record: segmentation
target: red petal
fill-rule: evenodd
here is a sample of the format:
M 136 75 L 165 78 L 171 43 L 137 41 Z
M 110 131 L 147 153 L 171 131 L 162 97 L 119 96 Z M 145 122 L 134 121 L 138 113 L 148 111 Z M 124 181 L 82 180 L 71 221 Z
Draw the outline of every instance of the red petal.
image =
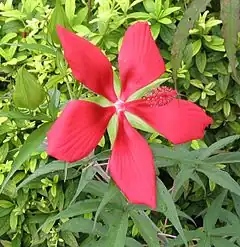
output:
M 124 37 L 118 60 L 119 64 L 119 68 L 122 85 L 121 99 L 125 100 L 133 93 L 139 89 L 147 85 L 159 77 L 164 73 L 165 69 L 164 61 L 163 60 L 152 36 L 150 28 L 147 22 L 138 22 L 130 27 L 129 27 Z
M 144 204 L 154 208 L 156 207 L 156 187 L 154 163 L 152 153 L 147 143 L 143 137 L 131 126 L 126 118 L 122 112 L 119 115 L 119 124 L 117 136 L 115 141 L 111 158 L 109 163 L 109 167 L 110 173 L 113 179 L 131 203 L 140 204 Z
M 191 102 L 184 100 L 173 98 L 168 104 L 161 106 L 149 105 L 143 100 L 133 101 L 126 104 L 126 110 L 140 117 L 160 133 L 172 142 L 176 144 L 184 143 L 195 139 L 199 139 L 203 138 L 204 134 L 204 129 L 212 123 L 212 118 L 206 115 L 203 109 Z
M 114 107 L 102 107 L 94 103 L 85 101 L 76 100 L 69 102 L 58 119 L 56 121 L 48 133 L 48 146 L 47 150 L 48 154 L 60 160 L 70 162 L 74 162 L 79 160 L 85 157 L 96 147 L 104 133 L 108 123 L 111 117 L 115 111 Z
M 64 50 L 64 55 L 70 67 L 75 78 L 81 82 L 87 87 L 96 93 L 102 95 L 114 103 L 117 99 L 113 86 L 113 75 L 112 68 L 110 63 L 104 54 L 95 46 L 88 41 L 82 38 L 58 25 L 57 27 L 57 31 Z

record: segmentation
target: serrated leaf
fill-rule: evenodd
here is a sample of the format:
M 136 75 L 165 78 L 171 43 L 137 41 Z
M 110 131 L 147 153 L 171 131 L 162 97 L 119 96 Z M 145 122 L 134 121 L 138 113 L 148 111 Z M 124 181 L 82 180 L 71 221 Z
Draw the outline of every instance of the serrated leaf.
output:
M 75 194 L 71 202 L 70 201 L 70 205 L 74 202 L 79 195 L 85 187 L 92 179 L 94 176 L 96 172 L 96 171 L 93 166 L 91 166 L 82 170 L 81 178 L 79 179 L 79 183 Z
M 210 207 L 209 207 L 205 216 L 204 215 L 203 226 L 205 231 L 208 232 L 212 229 L 215 228 L 215 225 L 219 217 L 221 210 L 223 202 L 227 194 L 227 192 L 225 189 L 212 203 Z
M 217 151 L 232 143 L 237 140 L 240 139 L 240 135 L 233 135 L 235 136 L 230 136 L 222 139 L 216 142 L 211 145 L 206 149 L 204 149 L 199 157 L 200 160 L 203 160 L 215 153 Z
M 24 68 L 23 67 L 18 70 L 18 71 L 16 79 L 16 84 L 15 89 L 13 95 L 13 100 L 16 106 L 33 110 L 37 108 L 44 100 L 46 96 L 46 94 L 44 90 L 35 77 L 31 74 Z
M 240 1 L 238 0 L 221 0 L 221 18 L 223 22 L 223 35 L 225 42 L 224 42 L 227 55 L 236 81 L 240 84 L 240 78 L 239 73 L 238 73 L 236 68 L 237 64 L 236 54 L 237 50 L 238 38 L 238 33 L 240 30 Z
M 203 73 L 205 69 L 207 62 L 206 52 L 204 50 L 203 52 L 199 52 L 196 56 L 196 64 L 198 69 L 200 73 Z
M 53 123 L 46 123 L 31 133 L 27 140 L 25 141 L 23 145 L 20 149 L 18 154 L 12 165 L 12 169 L 4 181 L 1 188 L 0 193 L 1 193 L 8 182 L 14 174 L 21 166 L 30 156 L 39 146 L 43 141 L 46 136 L 46 134 L 50 128 L 52 124 Z
M 201 12 L 204 11 L 207 6 L 211 1 L 212 0 L 203 0 L 201 1 L 197 0 L 193 0 L 190 5 L 188 9 L 185 12 L 183 17 L 178 25 L 176 32 L 174 36 L 172 49 L 171 54 L 172 52 L 172 57 L 171 62 L 173 70 L 173 77 L 176 82 L 177 78 L 177 72 L 180 67 L 183 56 L 183 52 L 187 43 L 187 39 L 189 35 L 189 31 L 192 27 L 193 29 L 194 22 L 198 19 Z
M 171 222 L 180 235 L 184 242 L 187 247 L 187 241 L 184 234 L 178 215 L 177 210 L 172 197 L 171 195 L 163 183 L 160 179 L 157 179 L 157 210 L 163 213 Z
M 211 180 L 222 187 L 227 189 L 237 194 L 238 195 L 240 195 L 240 185 L 226 172 L 219 169 L 214 166 L 202 165 L 201 165 L 196 169 L 200 172 L 203 173 Z

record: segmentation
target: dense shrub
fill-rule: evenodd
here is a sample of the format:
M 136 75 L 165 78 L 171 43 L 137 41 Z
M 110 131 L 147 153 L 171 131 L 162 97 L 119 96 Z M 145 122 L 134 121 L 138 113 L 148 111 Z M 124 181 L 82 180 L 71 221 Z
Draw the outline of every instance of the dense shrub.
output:
M 4 247 L 31 246 L 112 246 L 116 247 L 165 246 L 181 246 L 185 244 L 189 246 L 240 246 L 240 167 L 240 117 L 240 55 L 240 22 L 239 18 L 240 4 L 238 0 L 192 0 L 97 0 L 93 1 L 57 0 L 7 0 L 0 3 L 0 61 L 0 182 L 2 186 L 0 198 L 0 242 Z M 122 40 L 123 35 L 128 26 L 138 20 L 145 20 L 150 23 L 153 36 L 159 47 L 166 64 L 166 73 L 151 85 L 151 88 L 163 84 L 177 89 L 181 97 L 197 103 L 213 117 L 214 122 L 207 131 L 204 140 L 196 140 L 186 144 L 174 146 L 137 118 L 129 116 L 131 123 L 142 132 L 153 150 L 158 178 L 158 205 L 155 212 L 144 206 L 128 204 L 124 197 L 105 172 L 105 170 L 116 128 L 114 118 L 109 125 L 108 132 L 101 141 L 92 156 L 82 161 L 70 164 L 54 160 L 46 154 L 46 133 L 69 99 L 86 99 L 103 105 L 107 103 L 101 96 L 97 97 L 74 79 L 64 59 L 61 46 L 56 31 L 56 24 L 60 24 L 86 38 L 102 49 L 114 66 L 115 82 L 119 86 L 117 63 L 117 56 Z

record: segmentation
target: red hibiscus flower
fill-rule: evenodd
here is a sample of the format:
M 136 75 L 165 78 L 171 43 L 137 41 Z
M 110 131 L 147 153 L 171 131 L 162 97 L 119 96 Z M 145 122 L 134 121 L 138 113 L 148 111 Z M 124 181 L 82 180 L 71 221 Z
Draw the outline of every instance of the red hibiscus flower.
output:
M 88 41 L 68 31 L 59 25 L 57 29 L 64 51 L 64 55 L 72 71 L 74 77 L 95 93 L 103 96 L 112 102 L 112 106 L 104 107 L 97 104 L 82 100 L 73 100 L 69 102 L 51 129 L 48 134 L 48 154 L 60 160 L 71 162 L 79 160 L 90 154 L 98 144 L 106 129 L 109 121 L 114 114 L 118 114 L 118 129 L 109 164 L 109 170 L 112 178 L 131 203 L 143 204 L 156 208 L 156 182 L 153 155 L 146 141 L 130 124 L 125 115 L 127 111 L 140 117 L 157 131 L 175 144 L 183 143 L 195 139 L 203 138 L 204 130 L 212 121 L 200 107 L 188 101 L 176 98 L 176 91 L 166 87 L 155 89 L 150 95 L 138 100 L 128 101 L 129 96 L 158 78 L 165 70 L 164 62 L 152 37 L 149 25 L 145 22 L 138 22 L 130 27 L 125 34 L 118 59 L 121 84 L 121 91 L 119 99 L 116 95 L 113 84 L 113 71 L 110 63 L 103 53 L 95 46 Z

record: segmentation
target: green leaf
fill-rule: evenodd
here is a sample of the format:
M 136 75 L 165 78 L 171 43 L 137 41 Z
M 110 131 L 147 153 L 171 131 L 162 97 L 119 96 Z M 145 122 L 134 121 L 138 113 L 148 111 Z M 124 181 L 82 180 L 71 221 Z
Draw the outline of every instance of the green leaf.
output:
M 66 231 L 62 231 L 64 232 L 61 232 L 61 236 L 65 243 L 71 247 L 79 247 L 79 245 L 77 241 L 75 236 L 70 232 Z
M 153 0 L 143 0 L 143 2 L 144 8 L 145 8 L 147 12 L 152 13 L 154 12 L 155 8 L 155 4 Z
M 174 181 L 174 186 L 173 195 L 172 195 L 174 199 L 176 197 L 177 193 L 182 186 L 184 185 L 185 181 L 189 180 L 193 174 L 194 172 L 194 167 L 189 166 L 191 167 L 185 165 L 184 167 L 183 165 L 181 170 L 177 175 Z
M 162 7 L 162 0 L 155 0 L 155 14 L 157 18 L 158 19 L 161 13 Z
M 238 217 L 240 217 L 240 196 L 237 195 L 233 193 L 231 193 L 231 194 L 233 201 L 236 213 L 237 213 Z
M 220 237 L 227 236 L 233 236 L 238 237 L 240 236 L 240 232 L 239 223 L 231 225 L 224 226 L 226 227 L 215 228 L 209 231 L 209 235 L 210 234 L 213 236 L 222 236 Z
M 135 12 L 128 14 L 127 17 L 128 18 L 140 19 L 147 20 L 151 18 L 151 17 L 148 13 L 142 12 Z
M 111 180 L 109 184 L 109 186 L 107 192 L 105 192 L 104 196 L 99 206 L 95 215 L 94 222 L 96 224 L 98 217 L 101 212 L 108 203 L 119 193 L 119 191 L 114 182 Z
M 22 43 L 18 43 L 20 44 L 16 44 L 19 46 L 26 49 L 40 52 L 41 53 L 45 53 L 50 54 L 56 56 L 56 51 L 52 48 L 48 46 L 40 44 L 34 44 Z M 8 44 L 11 45 L 13 44 Z
M 230 75 L 228 74 L 226 75 L 218 74 L 218 79 L 220 90 L 224 93 L 226 93 L 230 80 Z
M 200 160 L 203 160 L 215 153 L 217 151 L 232 143 L 237 140 L 240 139 L 240 135 L 234 135 L 222 139 L 216 142 L 211 145 L 206 149 L 203 149 L 203 151 L 199 157 Z
M 228 117 L 230 115 L 231 111 L 231 106 L 228 100 L 225 100 L 223 104 L 223 111 L 225 116 Z
M 157 227 L 146 214 L 146 213 L 142 211 L 138 212 L 132 211 L 130 213 L 131 218 L 133 219 L 134 223 L 138 229 L 140 233 L 146 242 L 148 246 L 149 247 L 155 247 L 160 245 L 159 242 L 157 235 L 159 231 Z
M 141 244 L 133 238 L 131 238 L 127 237 L 126 242 L 126 247 L 142 247 L 142 244 Z
M 21 166 L 30 156 L 39 146 L 43 141 L 46 136 L 46 134 L 50 128 L 52 124 L 53 123 L 46 123 L 31 133 L 27 140 L 25 141 L 23 145 L 20 149 L 19 152 L 12 165 L 12 169 L 4 181 L 1 188 L 0 193 L 1 193 L 8 182 L 14 174 Z
M 202 43 L 201 39 L 198 39 L 198 40 L 192 43 L 193 56 L 194 56 L 200 51 L 202 44 Z
M 203 73 L 205 69 L 207 62 L 206 52 L 204 50 L 203 52 L 199 52 L 196 56 L 196 64 L 198 69 L 200 73 Z
M 163 24 L 168 25 L 172 23 L 172 20 L 170 18 L 164 17 L 166 18 L 159 19 L 158 21 Z
M 59 161 L 54 161 L 44 166 L 40 167 L 32 174 L 25 179 L 22 183 L 18 185 L 17 190 L 18 190 L 36 178 L 43 175 L 56 171 L 65 170 L 66 164 L 65 162 Z M 83 165 L 87 165 L 89 163 L 96 161 L 100 161 L 108 159 L 110 152 L 107 150 L 106 150 L 90 158 L 87 158 L 77 162 L 69 164 L 68 167 L 68 169 Z
M 222 187 L 225 188 L 238 195 L 240 195 L 240 186 L 228 173 L 217 168 L 213 166 L 204 165 L 200 165 L 197 169 L 198 171 L 203 173 L 211 180 Z
M 54 222 L 59 219 L 61 219 L 68 218 L 85 214 L 95 212 L 98 208 L 101 201 L 102 200 L 96 199 L 88 199 L 86 200 L 80 201 L 74 204 L 73 204 L 66 209 L 62 211 L 56 215 L 48 218 L 45 222 L 39 229 L 40 230 L 48 225 L 49 223 Z
M 54 42 L 58 44 L 60 43 L 60 41 L 57 34 L 56 29 L 56 27 L 58 24 L 64 27 L 69 27 L 68 19 L 67 18 L 63 8 L 60 0 L 56 0 L 56 4 L 51 16 L 48 26 L 48 31 L 53 41 Z
M 211 240 L 212 244 L 216 247 L 238 247 L 238 245 L 236 245 L 230 241 L 222 237 L 220 238 L 211 238 Z
M 157 210 L 163 213 L 171 222 L 178 232 L 182 238 L 186 246 L 187 246 L 187 241 L 184 234 L 178 215 L 177 210 L 171 195 L 163 183 L 160 179 L 157 179 L 157 196 L 158 194 L 157 203 Z
M 209 207 L 205 216 L 204 215 L 203 226 L 205 231 L 208 232 L 212 229 L 216 227 L 215 226 L 221 212 L 222 205 L 225 198 L 227 194 L 227 190 L 224 190 L 212 203 L 210 207 Z
M 86 219 L 82 217 L 75 217 L 77 218 L 73 218 L 67 221 L 61 226 L 61 230 L 63 231 L 67 231 L 77 233 L 82 232 L 80 233 L 85 233 L 97 235 L 104 236 L 106 235 L 107 231 L 106 227 L 102 226 L 100 223 L 96 223 L 94 231 L 93 230 L 94 225 L 94 221 L 90 220 L 91 219 Z
M 4 144 L 0 146 L 0 163 L 4 163 L 5 160 L 8 154 L 9 150 L 9 144 L 8 143 L 4 143 Z
M 16 231 L 17 226 L 18 222 L 18 215 L 15 214 L 17 213 L 13 211 L 15 210 L 13 210 L 10 215 L 10 226 L 11 230 Z
M 80 179 L 79 182 L 78 187 L 74 196 L 71 202 L 70 201 L 70 205 L 74 202 L 79 195 L 87 184 L 91 181 L 94 176 L 96 172 L 96 171 L 93 166 L 91 166 L 82 170 L 82 174 Z
M 10 228 L 10 219 L 9 215 L 7 215 L 5 216 L 0 218 L 0 236 L 4 235 Z
M 172 57 L 171 62 L 173 70 L 173 77 L 176 82 L 177 78 L 177 72 L 180 67 L 183 56 L 183 52 L 187 43 L 187 39 L 189 35 L 189 30 L 193 27 L 194 23 L 199 17 L 200 13 L 204 11 L 207 6 L 211 1 L 212 0 L 203 0 L 201 1 L 197 0 L 193 0 L 190 5 L 188 9 L 185 12 L 183 17 L 178 25 L 177 30 L 174 36 L 172 50 Z
M 128 230 L 128 214 L 127 212 L 123 212 L 116 221 L 116 222 L 110 225 L 108 236 L 106 237 L 106 241 L 104 246 L 119 247 L 123 247 L 125 246 L 127 230 Z
M 86 19 L 88 12 L 88 8 L 87 6 L 85 7 L 80 9 L 75 17 L 74 16 L 73 22 L 73 26 L 77 25 L 81 25 L 84 20 Z
M 3 208 L 10 208 L 14 206 L 15 205 L 11 202 L 6 200 L 0 200 L 0 207 Z
M 71 23 L 74 17 L 75 9 L 76 8 L 75 4 L 75 0 L 66 0 L 65 3 L 65 12 L 68 19 L 70 23 Z
M 6 117 L 10 119 L 15 119 L 32 120 L 36 120 L 51 121 L 51 118 L 48 116 L 44 114 L 40 114 L 40 113 L 35 116 L 31 114 L 26 114 L 19 111 L 14 111 L 14 110 L 12 111 L 5 111 L 7 112 L 0 111 L 0 117 Z
M 165 9 L 161 15 L 161 18 L 165 17 L 181 9 L 181 7 L 169 7 L 171 8 L 167 8 L 166 11 Z
M 216 164 L 223 163 L 221 164 L 235 163 L 239 163 L 240 161 L 240 152 L 227 152 L 225 153 L 221 153 L 217 155 L 215 155 L 207 159 L 205 159 L 206 163 Z
M 13 100 L 16 106 L 33 110 L 37 108 L 44 100 L 46 96 L 46 94 L 44 90 L 35 77 L 31 74 L 24 68 L 20 68 L 17 74 L 16 80 L 16 84 L 15 89 L 13 95 Z
M 221 18 L 223 22 L 223 35 L 225 42 L 224 42 L 227 55 L 236 81 L 240 84 L 240 78 L 239 74 L 236 69 L 237 63 L 236 54 L 237 50 L 238 38 L 238 32 L 240 32 L 240 14 L 239 16 L 240 10 L 240 4 L 239 0 L 221 0 Z

